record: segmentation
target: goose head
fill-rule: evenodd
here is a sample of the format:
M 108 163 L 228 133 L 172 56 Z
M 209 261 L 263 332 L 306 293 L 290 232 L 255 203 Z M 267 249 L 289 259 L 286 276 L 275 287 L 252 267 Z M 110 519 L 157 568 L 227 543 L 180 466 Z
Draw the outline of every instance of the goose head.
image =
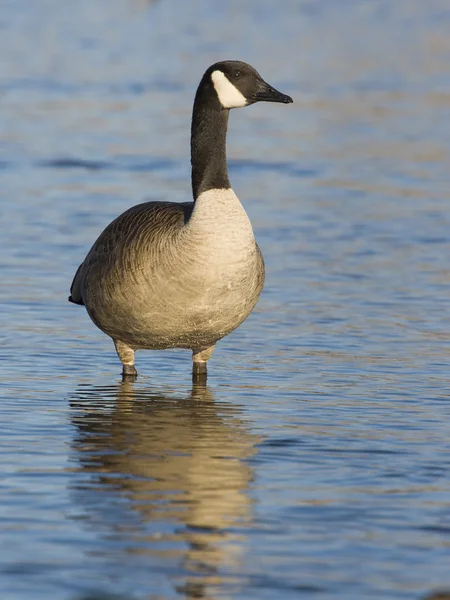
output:
M 218 62 L 209 67 L 203 77 L 197 93 L 202 95 L 204 102 L 206 93 L 210 102 L 215 104 L 222 109 L 229 109 L 247 106 L 260 101 L 277 102 L 286 104 L 294 102 L 291 97 L 280 92 L 267 83 L 253 67 L 245 62 L 229 60 Z

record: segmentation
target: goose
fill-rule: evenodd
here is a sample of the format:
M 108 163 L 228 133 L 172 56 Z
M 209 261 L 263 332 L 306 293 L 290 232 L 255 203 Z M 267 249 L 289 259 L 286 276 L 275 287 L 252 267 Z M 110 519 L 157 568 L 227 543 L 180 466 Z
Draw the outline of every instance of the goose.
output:
M 265 273 L 263 258 L 255 239 L 251 223 L 241 203 L 231 187 L 227 169 L 226 138 L 229 110 L 262 101 L 288 104 L 294 100 L 266 83 L 253 67 L 241 61 L 228 60 L 215 63 L 205 71 L 195 95 L 191 127 L 191 173 L 193 202 L 150 201 L 131 207 L 109 224 L 99 237 L 76 272 L 70 291 L 69 301 L 84 306 L 93 323 L 113 340 L 117 354 L 123 366 L 123 378 L 136 376 L 135 350 L 183 348 L 192 351 L 193 379 L 206 379 L 207 363 L 213 352 L 216 342 L 237 328 L 251 313 L 263 288 Z

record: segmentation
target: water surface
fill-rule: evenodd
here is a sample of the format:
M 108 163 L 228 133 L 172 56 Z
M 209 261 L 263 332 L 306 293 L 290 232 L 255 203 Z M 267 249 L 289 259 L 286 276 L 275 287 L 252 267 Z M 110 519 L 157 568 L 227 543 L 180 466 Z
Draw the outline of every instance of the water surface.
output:
M 353 1 L 309 0 L 260 1 L 82 0 L 74 4 L 52 0 L 0 2 L 0 210 L 1 218 L 0 479 L 0 593 L 2 600 L 78 599 L 95 590 L 132 599 L 419 598 L 430 590 L 450 586 L 449 310 L 450 140 L 450 11 L 446 0 Z M 120 383 L 120 367 L 110 340 L 93 326 L 83 309 L 66 302 L 72 275 L 101 230 L 116 215 L 141 199 L 189 200 L 189 123 L 193 96 L 202 72 L 214 61 L 226 58 L 244 59 L 254 65 L 271 84 L 294 97 L 293 106 L 259 105 L 230 114 L 229 175 L 250 216 L 267 264 L 267 285 L 253 316 L 216 347 L 207 388 L 190 385 L 190 353 L 178 351 L 139 354 L 136 362 L 141 375 L 135 383 Z

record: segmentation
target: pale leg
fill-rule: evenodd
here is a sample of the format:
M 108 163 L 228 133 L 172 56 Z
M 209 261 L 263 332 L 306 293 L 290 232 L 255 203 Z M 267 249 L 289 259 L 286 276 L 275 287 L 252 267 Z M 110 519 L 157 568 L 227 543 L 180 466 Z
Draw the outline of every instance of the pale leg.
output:
M 211 356 L 214 350 L 214 345 L 209 347 L 205 347 L 197 348 L 192 349 L 193 355 L 193 369 L 192 373 L 193 377 L 193 381 L 206 381 L 207 373 L 207 362 Z
M 135 353 L 133 349 L 123 342 L 119 340 L 113 340 L 115 345 L 116 350 L 123 367 L 122 375 L 125 377 L 128 376 L 136 376 L 137 372 L 134 366 L 134 361 Z

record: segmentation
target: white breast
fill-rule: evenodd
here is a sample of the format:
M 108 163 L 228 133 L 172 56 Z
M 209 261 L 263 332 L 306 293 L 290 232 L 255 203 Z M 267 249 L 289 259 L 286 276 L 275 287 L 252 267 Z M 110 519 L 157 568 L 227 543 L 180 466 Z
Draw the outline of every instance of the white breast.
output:
M 213 254 L 220 260 L 233 262 L 244 260 L 249 252 L 253 253 L 255 246 L 255 240 L 252 226 L 245 210 L 232 189 L 212 189 L 202 193 L 197 199 L 191 218 L 186 227 L 187 233 L 195 238 L 197 243 L 202 247 L 204 253 Z

